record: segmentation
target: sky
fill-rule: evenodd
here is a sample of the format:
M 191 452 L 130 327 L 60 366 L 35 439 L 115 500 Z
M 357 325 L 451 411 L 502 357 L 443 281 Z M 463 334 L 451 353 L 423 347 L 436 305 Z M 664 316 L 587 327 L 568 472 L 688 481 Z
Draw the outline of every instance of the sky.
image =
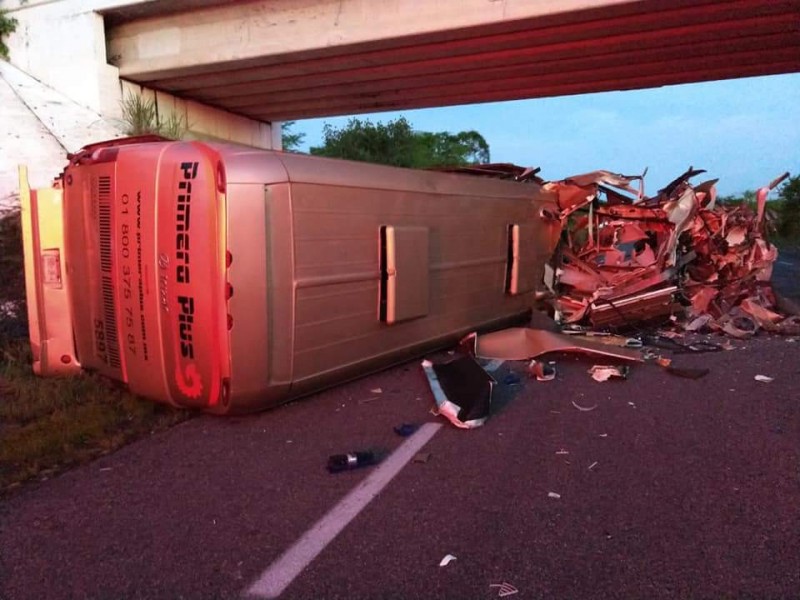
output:
M 480 132 L 490 145 L 492 161 L 542 167 L 541 177 L 554 181 L 572 175 L 600 169 L 626 174 L 640 174 L 647 166 L 646 193 L 654 192 L 690 166 L 708 170 L 706 178 L 720 178 L 717 188 L 722 196 L 759 188 L 786 171 L 800 175 L 800 74 L 794 74 L 671 86 L 651 89 L 425 109 L 355 115 L 376 122 L 405 116 L 415 130 L 456 132 L 471 129 Z M 349 116 L 297 121 L 292 131 L 306 133 L 301 151 L 321 143 L 324 122 L 342 128 Z M 698 176 L 693 182 L 700 183 L 705 176 Z

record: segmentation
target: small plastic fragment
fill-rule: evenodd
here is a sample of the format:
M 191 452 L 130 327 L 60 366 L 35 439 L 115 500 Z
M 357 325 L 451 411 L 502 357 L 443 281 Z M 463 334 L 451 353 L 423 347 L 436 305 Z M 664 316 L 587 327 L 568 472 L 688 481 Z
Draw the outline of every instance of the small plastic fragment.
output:
M 589 465 L 588 470 L 591 470 L 599 463 L 596 461 Z
M 457 557 L 451 554 L 448 554 L 440 561 L 439 566 L 442 567 L 446 566 L 452 561 L 457 559 Z
M 560 499 L 561 497 L 561 495 L 557 493 L 553 492 L 548 492 L 548 497 L 551 498 L 556 499 Z
M 766 383 L 770 383 L 774 381 L 774 378 L 769 376 L 761 375 L 759 374 L 754 377 L 755 380 L 759 382 Z
M 380 394 L 382 393 L 382 389 L 380 388 L 375 388 L 370 390 L 370 393 L 375 394 Z

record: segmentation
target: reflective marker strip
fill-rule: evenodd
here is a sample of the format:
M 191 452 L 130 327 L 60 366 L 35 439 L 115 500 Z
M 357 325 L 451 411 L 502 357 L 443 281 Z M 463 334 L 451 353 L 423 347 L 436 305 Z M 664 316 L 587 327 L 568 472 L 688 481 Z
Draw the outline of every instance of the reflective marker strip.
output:
M 435 434 L 443 426 L 438 423 L 427 423 L 403 443 L 386 459 L 373 469 L 369 476 L 343 498 L 337 505 L 318 521 L 292 546 L 275 561 L 244 594 L 260 598 L 277 598 L 292 582 L 322 551 L 400 471 Z

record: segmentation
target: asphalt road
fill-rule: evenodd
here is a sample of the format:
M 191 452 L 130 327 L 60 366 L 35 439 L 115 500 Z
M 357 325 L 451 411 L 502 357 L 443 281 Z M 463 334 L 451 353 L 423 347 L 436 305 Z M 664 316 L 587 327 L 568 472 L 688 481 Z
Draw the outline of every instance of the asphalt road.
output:
M 633 369 L 628 381 L 596 383 L 585 371 L 593 362 L 571 357 L 558 358 L 558 380 L 497 387 L 494 415 L 483 428 L 464 432 L 446 423 L 423 449 L 432 455 L 428 463 L 409 463 L 287 588 L 282 598 L 494 598 L 501 590 L 490 585 L 507 582 L 519 590 L 512 598 L 799 598 L 800 594 L 800 342 L 768 337 L 751 340 L 727 352 L 675 357 L 678 366 L 707 366 L 711 374 L 700 380 L 680 379 L 648 364 Z M 331 475 L 324 469 L 329 454 L 373 447 L 393 450 L 405 442 L 392 429 L 403 422 L 445 422 L 429 413 L 432 401 L 419 363 L 412 363 L 345 385 L 282 408 L 248 418 L 197 418 L 46 482 L 32 484 L 3 502 L 0 536 L 0 595 L 3 599 L 118 598 L 237 598 L 288 548 L 374 469 Z M 754 381 L 756 373 L 774 377 L 772 384 Z M 438 564 L 447 553 L 458 557 L 444 568 Z M 584 413 L 571 402 L 596 409 Z M 503 366 L 522 372 L 522 363 Z

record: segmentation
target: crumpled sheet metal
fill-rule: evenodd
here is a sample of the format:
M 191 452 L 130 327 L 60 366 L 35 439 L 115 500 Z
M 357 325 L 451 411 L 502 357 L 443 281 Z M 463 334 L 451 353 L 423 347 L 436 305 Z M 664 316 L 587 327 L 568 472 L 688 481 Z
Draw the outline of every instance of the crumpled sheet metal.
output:
M 527 360 L 549 353 L 557 352 L 580 353 L 594 356 L 609 357 L 630 361 L 643 362 L 642 353 L 638 350 L 595 343 L 576 337 L 539 329 L 523 328 L 511 328 L 478 336 L 475 343 L 475 353 L 479 358 L 510 360 Z
M 698 317 L 709 315 L 703 326 L 739 337 L 752 335 L 752 327 L 781 332 L 782 315 L 775 312 L 775 299 L 769 283 L 778 250 L 765 239 L 765 203 L 769 192 L 788 176 L 788 172 L 758 191 L 756 208 L 718 204 L 714 179 L 692 186 L 689 179 L 705 171 L 690 168 L 651 197 L 644 196 L 644 177 L 624 177 L 604 170 L 569 178 L 543 186 L 557 197 L 564 232 L 553 259 L 554 278 L 551 285 L 557 316 L 562 323 L 587 324 L 600 328 L 631 327 L 647 321 L 674 316 L 682 323 L 698 328 Z M 745 314 L 722 318 L 741 305 Z M 638 189 L 631 185 L 635 179 L 641 180 Z

